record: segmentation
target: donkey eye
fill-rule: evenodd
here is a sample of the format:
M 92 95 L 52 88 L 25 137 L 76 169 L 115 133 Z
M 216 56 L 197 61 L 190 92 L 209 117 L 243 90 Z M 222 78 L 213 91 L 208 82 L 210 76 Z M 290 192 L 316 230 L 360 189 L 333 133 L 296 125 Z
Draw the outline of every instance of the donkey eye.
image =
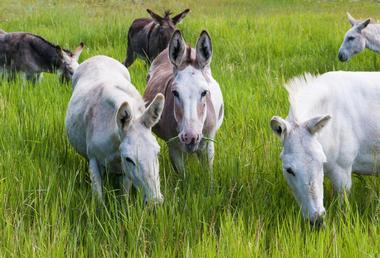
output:
M 172 92 L 174 96 L 174 97 L 179 98 L 179 94 L 178 91 L 174 90 Z
M 346 39 L 349 41 L 351 41 L 355 39 L 355 37 L 351 36 Z
M 286 172 L 294 176 L 295 176 L 295 175 L 294 171 L 290 168 L 286 168 Z
M 135 165 L 135 163 L 131 158 L 127 157 L 126 156 L 125 161 L 133 165 L 134 167 Z
M 205 90 L 201 93 L 201 97 L 205 97 L 208 91 L 206 90 Z

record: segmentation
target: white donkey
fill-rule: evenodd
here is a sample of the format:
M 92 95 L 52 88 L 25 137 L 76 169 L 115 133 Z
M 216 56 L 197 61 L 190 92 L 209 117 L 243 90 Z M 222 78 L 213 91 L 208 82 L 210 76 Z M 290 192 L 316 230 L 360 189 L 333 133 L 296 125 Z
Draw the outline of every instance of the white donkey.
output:
M 224 106 L 222 93 L 218 83 L 213 77 L 211 71 L 212 47 L 211 38 L 206 31 L 202 31 L 198 39 L 195 50 L 186 44 L 179 30 L 174 32 L 169 44 L 168 48 L 161 52 L 154 60 L 149 71 L 147 87 L 143 98 L 150 102 L 158 92 L 164 94 L 166 101 L 161 120 L 153 129 L 158 136 L 168 142 L 169 149 L 169 153 L 172 163 L 177 171 L 185 172 L 184 154 L 197 153 L 199 158 L 204 162 L 207 162 L 208 167 L 212 169 L 214 157 L 214 138 L 223 121 L 224 115 Z
M 293 79 L 286 86 L 289 94 L 290 110 L 286 120 L 274 115 L 271 121 L 271 128 L 281 139 L 283 146 L 281 156 L 284 176 L 302 210 L 304 217 L 309 218 L 311 223 L 315 225 L 322 225 L 325 210 L 323 203 L 323 178 L 325 174 L 331 181 L 336 192 L 341 193 L 351 188 L 351 176 L 353 171 L 363 175 L 372 175 L 380 171 L 380 121 L 380 112 L 376 112 L 380 107 L 380 72 L 330 72 L 317 77 L 307 75 Z
M 349 21 L 352 27 L 346 32 L 345 36 L 339 51 L 338 57 L 340 61 L 344 62 L 349 60 L 353 55 L 357 54 L 366 48 L 374 51 L 380 54 L 380 23 L 371 23 L 371 19 L 369 18 L 363 21 L 359 21 L 355 19 L 348 13 L 347 13 Z
M 159 146 L 151 131 L 152 127 L 159 121 L 164 105 L 164 97 L 159 93 L 146 109 L 142 97 L 131 83 L 128 70 L 119 62 L 106 56 L 97 56 L 89 59 L 81 64 L 75 72 L 73 78 L 73 93 L 69 103 L 66 118 L 66 127 L 70 143 L 80 154 L 89 160 L 89 168 L 93 190 L 101 200 L 102 198 L 102 177 L 106 172 L 120 175 L 121 189 L 127 194 L 132 183 L 137 187 L 142 187 L 145 194 L 145 201 L 151 200 L 155 203 L 161 203 L 163 199 L 160 189 L 158 156 L 159 152 Z

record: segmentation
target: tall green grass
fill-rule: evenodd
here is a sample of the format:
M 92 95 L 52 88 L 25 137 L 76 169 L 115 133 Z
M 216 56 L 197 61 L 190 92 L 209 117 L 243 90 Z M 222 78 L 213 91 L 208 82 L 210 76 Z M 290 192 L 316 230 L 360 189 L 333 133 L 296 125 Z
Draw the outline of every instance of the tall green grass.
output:
M 142 195 L 136 192 L 129 201 L 120 197 L 113 187 L 106 183 L 105 208 L 98 208 L 92 197 L 86 162 L 69 146 L 64 127 L 64 117 L 71 90 L 70 86 L 60 84 L 57 76 L 46 74 L 40 84 L 33 86 L 20 80 L 13 83 L 0 82 L 0 257 L 33 257 L 257 257 L 380 257 L 380 183 L 377 177 L 354 177 L 354 186 L 344 205 L 337 203 L 327 179 L 325 186 L 326 226 L 320 231 L 312 230 L 302 218 L 299 209 L 282 176 L 279 157 L 280 145 L 268 126 L 272 114 L 286 116 L 288 107 L 287 97 L 282 85 L 287 79 L 305 72 L 320 73 L 332 70 L 362 70 L 375 71 L 380 69 L 377 54 L 366 51 L 345 64 L 337 62 L 337 52 L 344 34 L 349 27 L 344 12 L 349 11 L 355 16 L 380 18 L 380 6 L 373 2 L 364 2 L 256 1 L 171 1 L 82 1 L 74 3 L 70 1 L 5 1 L 0 2 L 0 27 L 7 31 L 27 31 L 39 34 L 53 42 L 72 49 L 83 40 L 87 46 L 80 60 L 99 54 L 109 55 L 119 60 L 124 60 L 128 27 L 134 18 L 146 16 L 145 8 L 161 11 L 170 7 L 176 13 L 189 6 L 192 10 L 180 26 L 188 42 L 194 44 L 202 29 L 208 29 L 213 40 L 214 52 L 212 64 L 213 75 L 219 82 L 225 98 L 225 121 L 217 136 L 213 186 L 208 175 L 194 158 L 190 162 L 185 176 L 177 175 L 170 166 L 167 148 L 163 142 L 160 160 L 161 187 L 165 198 L 164 204 L 156 210 L 142 207 Z M 148 69 L 142 61 L 137 61 L 130 69 L 132 81 L 142 94 Z

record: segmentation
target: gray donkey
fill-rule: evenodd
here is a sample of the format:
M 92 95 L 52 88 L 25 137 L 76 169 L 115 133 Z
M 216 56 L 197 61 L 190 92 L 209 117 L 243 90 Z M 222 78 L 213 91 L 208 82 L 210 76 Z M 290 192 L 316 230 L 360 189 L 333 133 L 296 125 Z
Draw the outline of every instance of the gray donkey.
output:
M 78 60 L 84 46 L 83 42 L 74 52 L 69 51 L 51 43 L 39 36 L 30 33 L 20 32 L 7 33 L 1 30 L 0 31 L 0 74 L 7 75 L 8 79 L 14 80 L 17 72 L 19 72 L 25 75 L 26 79 L 35 83 L 40 79 L 42 72 L 55 72 L 61 75 L 61 82 L 70 81 L 74 71 L 78 66 Z
M 339 50 L 338 59 L 343 62 L 348 61 L 351 57 L 367 48 L 375 52 L 380 53 L 380 23 L 373 21 L 369 18 L 363 21 L 354 19 L 349 13 L 347 13 L 348 19 L 352 27 L 346 32 L 344 39 Z
M 151 18 L 141 18 L 134 20 L 128 31 L 128 44 L 126 58 L 124 62 L 125 67 L 129 67 L 134 62 L 137 56 L 151 63 L 157 55 L 167 47 L 172 35 L 176 29 L 176 25 L 182 21 L 191 9 L 187 9 L 170 19 L 171 12 L 166 10 L 163 17 L 162 17 L 147 8 L 147 12 L 150 14 Z

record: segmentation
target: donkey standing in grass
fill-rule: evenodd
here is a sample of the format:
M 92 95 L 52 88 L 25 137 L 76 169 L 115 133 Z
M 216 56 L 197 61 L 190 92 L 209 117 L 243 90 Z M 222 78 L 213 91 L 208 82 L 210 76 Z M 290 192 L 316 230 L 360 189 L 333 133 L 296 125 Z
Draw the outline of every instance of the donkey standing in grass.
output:
M 143 98 L 150 103 L 157 93 L 164 93 L 166 101 L 161 120 L 153 129 L 158 136 L 168 142 L 169 152 L 172 163 L 177 171 L 184 171 L 185 167 L 183 157 L 183 153 L 197 153 L 201 160 L 208 161 L 209 168 L 212 168 L 214 156 L 214 142 L 206 139 L 214 139 L 217 131 L 221 125 L 224 117 L 223 97 L 218 83 L 213 79 L 210 66 L 212 54 L 211 38 L 207 32 L 203 31 L 200 36 L 196 45 L 196 50 L 187 45 L 182 37 L 180 31 L 175 31 L 170 41 L 169 47 L 162 52 L 152 63 L 148 77 L 148 84 Z
M 323 203 L 323 179 L 325 174 L 331 181 L 335 191 L 339 193 L 350 190 L 352 182 L 352 172 L 364 175 L 373 175 L 380 172 L 380 112 L 373 112 L 380 109 L 380 72 L 330 72 L 317 77 L 308 75 L 294 79 L 286 85 L 289 94 L 290 110 L 286 119 L 276 116 L 271 119 L 271 128 L 282 141 L 283 149 L 281 154 L 283 174 L 302 210 L 304 217 L 308 218 L 312 224 L 318 226 L 322 224 L 325 211 Z
M 371 19 L 369 18 L 363 21 L 359 21 L 354 19 L 349 13 L 347 13 L 349 21 L 352 27 L 347 32 L 345 36 L 339 51 L 338 57 L 340 61 L 344 62 L 349 60 L 352 56 L 359 53 L 366 48 L 370 49 L 380 54 L 380 23 L 371 23 Z
M 137 56 L 138 56 L 150 63 L 162 51 L 166 48 L 171 37 L 176 28 L 175 26 L 183 20 L 190 10 L 188 9 L 170 19 L 171 12 L 165 11 L 164 18 L 147 9 L 147 11 L 152 18 L 141 18 L 134 20 L 128 32 L 128 44 L 126 58 L 124 62 L 125 67 L 129 67 L 134 62 Z
M 51 43 L 39 36 L 24 32 L 19 32 L 7 33 L 3 31 L 0 31 L 0 72 L 4 73 L 11 80 L 15 79 L 16 72 L 20 72 L 24 74 L 26 78 L 34 83 L 40 79 L 42 72 L 56 72 L 61 75 L 61 81 L 70 81 L 74 71 L 78 66 L 78 60 L 84 46 L 83 42 L 74 52 L 69 51 Z
M 73 77 L 73 93 L 69 103 L 66 118 L 66 127 L 70 143 L 80 154 L 89 160 L 89 167 L 93 191 L 102 200 L 102 178 L 107 173 L 118 176 L 121 188 L 127 195 L 132 184 L 143 189 L 145 195 L 144 200 L 159 203 L 164 200 L 160 191 L 159 168 L 158 160 L 159 146 L 150 128 L 158 122 L 164 105 L 164 98 L 163 94 L 157 94 L 150 105 L 146 108 L 142 97 L 131 83 L 129 72 L 120 62 L 105 56 L 95 56 L 80 64 Z

